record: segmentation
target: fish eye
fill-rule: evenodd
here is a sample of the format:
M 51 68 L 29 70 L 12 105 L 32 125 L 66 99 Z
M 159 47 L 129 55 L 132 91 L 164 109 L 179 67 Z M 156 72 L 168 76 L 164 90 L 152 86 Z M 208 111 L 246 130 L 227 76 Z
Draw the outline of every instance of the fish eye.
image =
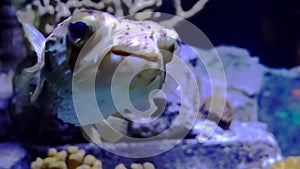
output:
M 77 38 L 79 39 L 84 37 L 87 33 L 89 28 L 88 27 L 86 23 L 82 22 L 77 22 L 75 23 L 71 23 L 69 26 L 69 30 L 70 36 L 74 37 L 72 38 Z
M 110 24 L 116 23 L 120 22 L 113 16 L 109 14 L 104 13 L 100 11 L 90 10 L 84 10 L 76 12 L 70 17 L 70 19 L 68 22 L 67 30 L 67 34 L 68 42 L 77 47 L 81 48 L 90 37 L 98 30 Z
M 86 23 L 81 21 L 78 21 L 74 23 L 70 23 L 68 27 L 68 37 L 71 42 L 76 46 L 81 47 L 83 44 L 88 38 L 91 34 L 90 32 L 91 32 L 89 27 Z

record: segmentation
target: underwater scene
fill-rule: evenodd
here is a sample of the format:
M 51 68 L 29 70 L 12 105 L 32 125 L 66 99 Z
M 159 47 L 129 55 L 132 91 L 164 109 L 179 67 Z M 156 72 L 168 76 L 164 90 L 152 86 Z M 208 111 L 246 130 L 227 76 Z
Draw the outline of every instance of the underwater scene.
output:
M 224 0 L 220 1 L 214 0 L 1 0 L 0 5 L 1 40 L 0 51 L 0 169 L 300 169 L 300 20 L 300 6 L 298 1 L 260 0 Z

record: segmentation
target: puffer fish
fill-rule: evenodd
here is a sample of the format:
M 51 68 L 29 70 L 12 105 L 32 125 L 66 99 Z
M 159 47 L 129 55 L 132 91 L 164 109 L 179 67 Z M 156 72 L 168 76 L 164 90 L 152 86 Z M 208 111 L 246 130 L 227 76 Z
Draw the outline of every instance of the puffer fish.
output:
M 103 138 L 109 141 L 114 142 L 120 139 L 121 135 L 113 133 L 126 134 L 127 129 L 127 121 L 114 115 L 124 111 L 128 108 L 126 103 L 122 103 L 129 91 L 132 104 L 140 109 L 145 109 L 149 106 L 146 102 L 148 101 L 149 94 L 152 90 L 161 88 L 164 82 L 166 64 L 171 61 L 174 54 L 178 47 L 178 41 L 179 37 L 174 29 L 164 27 L 155 22 L 149 21 L 135 21 L 118 18 L 108 13 L 94 10 L 82 10 L 74 14 L 59 24 L 50 35 L 46 38 L 35 28 L 31 25 L 26 23 L 22 23 L 27 37 L 34 49 L 37 55 L 37 63 L 33 66 L 25 69 L 21 72 L 24 80 L 35 80 L 36 84 L 36 88 L 31 97 L 32 103 L 36 100 L 42 91 L 44 82 L 47 81 L 51 89 L 59 96 L 58 106 L 58 117 L 65 122 L 71 123 L 81 127 L 85 130 L 85 134 L 95 136 L 93 139 Z M 92 110 L 96 105 L 89 100 L 87 95 L 96 93 L 97 103 L 100 107 L 103 118 L 98 118 Z M 73 106 L 72 91 L 81 97 L 79 97 L 80 104 L 76 109 L 85 109 L 82 111 L 75 111 Z M 121 102 L 121 106 L 117 109 L 114 105 L 114 102 Z M 92 79 L 91 75 L 96 75 L 96 79 L 93 83 L 89 83 Z M 118 96 L 114 98 L 111 93 L 113 89 Z M 128 87 L 128 78 L 133 78 Z M 91 90 L 90 85 L 95 85 L 95 90 Z M 114 80 L 113 75 L 118 69 L 118 72 Z

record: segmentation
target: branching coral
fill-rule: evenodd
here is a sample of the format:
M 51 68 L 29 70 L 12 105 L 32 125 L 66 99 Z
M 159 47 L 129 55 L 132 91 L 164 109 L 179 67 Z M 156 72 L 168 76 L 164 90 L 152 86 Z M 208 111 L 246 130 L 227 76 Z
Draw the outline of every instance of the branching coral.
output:
M 191 9 L 187 11 L 184 11 L 181 4 L 181 0 L 174 0 L 174 4 L 176 11 L 176 15 L 178 16 L 175 16 L 172 18 L 168 20 L 161 22 L 161 24 L 169 26 L 174 26 L 178 23 L 179 23 L 181 19 L 185 19 L 189 18 L 194 15 L 198 12 L 202 10 L 207 2 L 209 1 L 207 0 L 201 0 L 197 1 Z
M 108 12 L 116 16 L 121 17 L 131 15 L 135 18 L 139 20 L 143 20 L 151 18 L 158 18 L 161 13 L 154 11 L 164 4 L 162 0 L 103 0 L 99 2 L 96 2 L 92 0 L 87 0 L 83 1 L 77 0 L 69 0 L 65 2 L 58 0 L 33 0 L 31 4 L 26 5 L 24 9 L 18 11 L 17 15 L 20 21 L 33 24 L 44 34 L 49 34 L 53 30 L 57 23 L 61 22 L 64 19 L 72 14 L 72 13 L 81 9 L 94 9 L 103 11 Z M 172 18 L 162 21 L 161 24 L 167 26 L 171 27 L 176 25 L 182 19 L 186 19 L 194 15 L 198 12 L 202 10 L 208 0 L 198 0 L 195 4 L 190 10 L 184 11 L 181 5 L 181 0 L 174 0 L 174 7 L 177 15 Z
M 101 161 L 97 160 L 94 156 L 90 155 L 86 155 L 86 154 L 84 150 L 80 150 L 75 146 L 70 146 L 67 151 L 63 150 L 58 152 L 56 149 L 52 148 L 49 149 L 48 153 L 48 157 L 44 159 L 40 158 L 37 158 L 36 161 L 32 162 L 31 164 L 31 168 L 34 169 L 102 169 L 102 165 Z
M 300 169 L 300 158 L 299 156 L 297 157 L 288 157 L 283 160 L 279 162 L 277 162 L 271 166 L 270 166 L 266 169 Z
M 49 34 L 54 28 L 56 24 L 60 22 L 72 14 L 72 13 L 81 9 L 89 8 L 90 9 L 95 9 L 112 13 L 115 13 L 113 9 L 112 3 L 106 0 L 97 3 L 90 0 L 82 1 L 75 0 L 71 0 L 64 2 L 57 0 L 33 0 L 32 4 L 27 4 L 25 8 L 21 10 L 18 10 L 17 15 L 20 22 L 25 23 L 30 23 L 37 27 L 41 32 L 45 34 Z

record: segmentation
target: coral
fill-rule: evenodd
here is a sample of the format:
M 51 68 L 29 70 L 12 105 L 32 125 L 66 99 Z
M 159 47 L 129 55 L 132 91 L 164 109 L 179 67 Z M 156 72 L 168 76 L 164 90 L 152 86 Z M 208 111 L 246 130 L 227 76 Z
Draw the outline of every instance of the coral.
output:
M 230 128 L 230 125 L 234 118 L 233 115 L 233 110 L 232 106 L 229 102 L 224 96 L 220 95 L 213 95 L 211 96 L 205 100 L 200 110 L 202 118 L 208 119 L 217 123 L 219 126 L 225 130 L 226 130 Z
M 31 168 L 34 169 L 102 169 L 102 165 L 101 161 L 97 160 L 93 155 L 86 155 L 85 151 L 83 150 L 79 150 L 78 147 L 74 146 L 69 146 L 67 151 L 63 150 L 58 152 L 55 148 L 50 148 L 48 151 L 48 155 L 49 156 L 44 159 L 38 157 L 35 161 L 31 163 Z
M 58 151 L 54 148 L 50 148 L 48 151 L 48 155 L 49 156 L 44 159 L 43 159 L 39 157 L 34 161 L 31 164 L 31 169 L 102 169 L 102 163 L 101 161 L 96 159 L 93 155 L 88 154 L 86 155 L 85 151 L 80 149 L 77 148 L 79 147 L 73 146 L 69 146 L 67 150 L 64 150 Z M 142 164 L 134 163 L 132 163 L 130 167 L 132 169 L 155 169 L 154 165 L 150 162 L 146 162 Z M 127 169 L 124 164 L 121 163 L 114 168 L 116 169 Z
M 300 156 L 290 156 L 292 157 L 288 157 L 281 161 L 277 162 L 271 166 L 270 166 L 266 169 L 300 169 Z
M 197 1 L 191 9 L 187 11 L 184 11 L 181 4 L 181 0 L 175 0 L 174 2 L 174 6 L 176 10 L 176 16 L 175 16 L 168 20 L 161 22 L 161 24 L 170 26 L 174 26 L 178 23 L 179 23 L 181 19 L 185 19 L 189 18 L 194 15 L 198 12 L 202 10 L 207 2 L 209 1 L 207 0 L 203 0 Z
M 131 164 L 130 168 L 133 169 L 155 169 L 154 165 L 153 164 L 149 162 L 146 162 L 142 164 L 135 163 Z M 118 165 L 114 168 L 117 169 L 127 169 L 125 165 L 121 163 L 121 164 Z
M 37 27 L 45 34 L 49 34 L 53 30 L 57 23 L 61 22 L 64 19 L 69 16 L 74 12 L 83 9 L 94 9 L 108 12 L 120 17 L 128 16 L 132 16 L 138 20 L 143 20 L 151 18 L 159 18 L 161 14 L 160 12 L 156 12 L 154 11 L 163 5 L 162 0 L 104 0 L 97 2 L 90 0 L 81 1 L 75 0 L 69 0 L 65 2 L 58 0 L 33 0 L 31 3 L 26 5 L 23 9 L 19 10 L 17 14 L 20 21 L 23 22 L 27 22 L 33 24 Z M 208 0 L 199 0 L 189 11 L 184 11 L 181 5 L 181 0 L 175 0 L 174 3 L 174 7 L 176 12 L 176 16 L 170 19 L 163 20 L 162 24 L 171 27 L 176 25 L 182 18 L 185 19 L 190 17 L 201 11 Z

